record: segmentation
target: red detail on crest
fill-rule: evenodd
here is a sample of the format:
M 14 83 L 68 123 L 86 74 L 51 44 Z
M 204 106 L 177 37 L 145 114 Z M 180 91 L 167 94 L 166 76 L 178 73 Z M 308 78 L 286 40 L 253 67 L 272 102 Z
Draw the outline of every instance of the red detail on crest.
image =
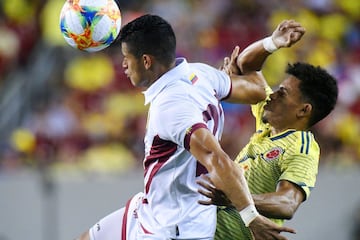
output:
M 272 149 L 265 153 L 264 154 L 263 156 L 264 160 L 269 161 L 275 159 L 277 159 L 284 151 L 280 147 L 276 147 Z
M 275 149 L 273 150 L 272 150 L 266 154 L 266 158 L 271 159 L 275 158 L 280 155 L 280 151 L 279 149 Z

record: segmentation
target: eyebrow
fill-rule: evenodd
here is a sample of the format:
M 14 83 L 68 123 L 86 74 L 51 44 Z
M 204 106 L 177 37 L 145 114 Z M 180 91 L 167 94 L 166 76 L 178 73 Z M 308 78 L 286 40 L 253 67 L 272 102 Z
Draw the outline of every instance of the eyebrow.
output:
M 288 90 L 285 86 L 281 85 L 279 86 L 279 90 L 283 91 L 288 92 Z

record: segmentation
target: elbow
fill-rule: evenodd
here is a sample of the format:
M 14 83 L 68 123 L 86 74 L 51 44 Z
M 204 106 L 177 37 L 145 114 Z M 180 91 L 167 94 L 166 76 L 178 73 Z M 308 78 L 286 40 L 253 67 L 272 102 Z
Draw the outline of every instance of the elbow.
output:
M 266 98 L 266 93 L 263 88 L 259 88 L 253 95 L 252 98 L 249 99 L 249 104 L 256 104 L 260 102 L 265 100 Z
M 284 207 L 280 209 L 279 209 L 275 212 L 269 213 L 271 212 L 265 211 L 258 211 L 262 214 L 267 217 L 273 218 L 276 219 L 291 220 L 293 217 L 295 213 L 296 212 L 290 209 L 285 209 Z
M 279 205 L 278 205 L 270 210 L 268 209 L 264 209 L 264 208 L 259 211 L 262 214 L 267 217 L 269 217 L 277 219 L 291 220 L 293 218 L 298 207 L 298 205 L 296 204 L 292 204 L 288 202 L 289 203 L 283 203 Z
M 243 101 L 244 103 L 253 105 L 265 100 L 267 96 L 266 97 L 266 92 L 264 87 L 261 86 L 263 85 L 256 85 L 256 87 L 255 87 L 251 90 L 251 94 L 248 94 L 247 97 L 246 102 L 245 100 Z
M 287 220 L 291 220 L 293 217 L 295 213 L 295 211 L 288 211 L 284 213 L 283 213 L 281 218 Z
M 296 204 L 291 204 L 286 207 L 283 207 L 282 209 L 280 218 L 283 219 L 287 220 L 291 220 L 293 218 L 298 207 L 298 205 Z

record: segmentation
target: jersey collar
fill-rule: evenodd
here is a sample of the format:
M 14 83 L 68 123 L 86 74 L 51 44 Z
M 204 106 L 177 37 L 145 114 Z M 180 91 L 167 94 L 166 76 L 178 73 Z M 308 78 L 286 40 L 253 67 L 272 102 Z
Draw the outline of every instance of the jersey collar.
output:
M 270 137 L 270 140 L 274 141 L 285 137 L 297 131 L 293 129 L 288 129 L 290 130 L 287 130 L 284 132 Z
M 145 105 L 146 105 L 152 101 L 167 85 L 175 81 L 181 80 L 185 80 L 191 83 L 186 77 L 184 77 L 190 70 L 189 65 L 186 59 L 184 58 L 177 58 L 176 61 L 175 67 L 170 70 L 164 74 L 150 86 L 147 90 L 143 91 L 143 93 L 145 97 Z

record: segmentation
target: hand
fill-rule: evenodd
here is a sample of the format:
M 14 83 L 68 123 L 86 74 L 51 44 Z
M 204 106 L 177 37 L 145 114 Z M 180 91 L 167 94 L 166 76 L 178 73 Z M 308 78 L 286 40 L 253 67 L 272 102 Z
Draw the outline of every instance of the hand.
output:
M 229 75 L 235 74 L 240 76 L 241 72 L 237 65 L 237 59 L 240 50 L 238 46 L 236 46 L 233 50 L 233 51 L 230 57 L 225 57 L 224 60 L 223 66 L 220 67 L 220 71 L 221 70 L 225 72 Z
M 206 190 L 200 189 L 198 191 L 199 193 L 209 198 L 209 200 L 199 200 L 198 203 L 204 205 L 212 205 L 223 206 L 227 206 L 231 205 L 231 202 L 222 191 L 218 190 L 212 185 L 211 180 L 207 175 L 201 175 L 202 180 L 198 180 L 196 181 L 199 185 L 205 189 Z
M 283 227 L 279 226 L 267 218 L 263 216 L 260 215 L 254 219 L 250 224 L 249 227 L 255 240 L 286 240 L 288 239 L 284 236 L 280 235 L 281 232 L 287 232 L 295 234 L 296 233 L 294 229 L 286 227 Z
M 272 34 L 272 39 L 277 48 L 290 47 L 294 44 L 300 40 L 305 33 L 305 28 L 301 26 L 301 24 L 293 20 L 285 20 L 280 23 Z

